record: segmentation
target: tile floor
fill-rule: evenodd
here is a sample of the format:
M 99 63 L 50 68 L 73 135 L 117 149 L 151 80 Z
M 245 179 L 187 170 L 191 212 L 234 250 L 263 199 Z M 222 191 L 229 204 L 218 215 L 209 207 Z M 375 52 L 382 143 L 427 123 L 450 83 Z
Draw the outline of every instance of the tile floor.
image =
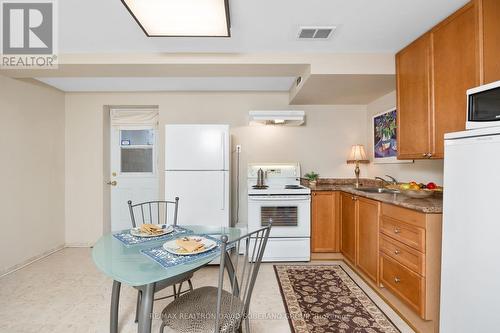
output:
M 97 332 L 101 333 L 109 332 L 109 306 L 112 281 L 99 272 L 92 262 L 90 249 L 66 248 L 18 271 L 0 278 L 0 333 L 32 332 L 43 333 Z M 251 322 L 252 332 L 290 332 L 289 326 L 272 264 L 262 264 L 252 299 L 251 311 L 254 318 Z M 119 326 L 122 333 L 136 332 L 137 328 L 134 322 L 136 290 L 130 287 L 122 286 L 120 305 L 120 315 Z M 344 265 L 347 271 L 366 292 L 404 333 L 412 331 L 395 313 L 348 268 Z M 217 268 L 209 266 L 194 274 L 194 286 L 217 285 Z M 155 301 L 154 308 L 155 313 L 159 313 L 170 300 Z M 159 320 L 153 320 L 153 332 L 158 332 Z

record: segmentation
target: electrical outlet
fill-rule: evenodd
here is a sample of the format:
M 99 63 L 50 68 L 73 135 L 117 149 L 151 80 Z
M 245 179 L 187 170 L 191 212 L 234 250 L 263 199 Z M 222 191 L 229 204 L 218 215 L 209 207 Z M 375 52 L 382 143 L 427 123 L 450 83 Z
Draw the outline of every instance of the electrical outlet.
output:
M 241 153 L 242 146 L 240 145 L 236 145 L 236 151 L 239 153 Z

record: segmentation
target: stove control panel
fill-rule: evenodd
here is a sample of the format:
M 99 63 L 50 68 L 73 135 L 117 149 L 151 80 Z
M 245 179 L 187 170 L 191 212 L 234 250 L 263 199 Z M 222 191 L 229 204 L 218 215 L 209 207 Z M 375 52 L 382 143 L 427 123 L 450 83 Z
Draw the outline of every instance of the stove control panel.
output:
M 281 164 L 277 163 L 271 164 L 263 164 L 253 163 L 248 165 L 248 178 L 257 178 L 257 174 L 259 169 L 263 170 L 266 178 L 296 178 L 300 177 L 300 167 L 298 163 L 293 163 Z

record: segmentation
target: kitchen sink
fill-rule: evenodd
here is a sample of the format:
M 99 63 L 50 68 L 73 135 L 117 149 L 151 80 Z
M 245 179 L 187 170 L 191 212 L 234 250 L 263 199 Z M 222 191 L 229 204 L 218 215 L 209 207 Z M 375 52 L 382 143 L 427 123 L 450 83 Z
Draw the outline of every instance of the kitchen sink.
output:
M 354 189 L 364 192 L 371 193 L 399 193 L 399 191 L 391 189 L 389 189 L 381 187 L 359 187 Z

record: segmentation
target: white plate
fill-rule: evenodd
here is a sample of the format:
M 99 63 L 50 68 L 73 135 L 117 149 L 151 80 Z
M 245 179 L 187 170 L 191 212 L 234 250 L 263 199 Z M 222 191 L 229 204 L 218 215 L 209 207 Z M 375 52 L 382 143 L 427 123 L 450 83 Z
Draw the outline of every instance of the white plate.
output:
M 186 238 L 197 240 L 198 240 L 205 246 L 199 250 L 198 251 L 189 253 L 185 252 L 179 252 L 180 250 L 176 243 L 176 239 L 172 240 L 169 241 L 163 244 L 163 248 L 168 252 L 177 255 L 187 255 L 200 254 L 208 251 L 214 248 L 217 244 L 216 242 L 210 239 L 200 236 L 186 236 Z
M 162 225 L 158 225 L 162 227 L 166 226 L 165 227 L 163 230 L 163 233 L 154 235 L 143 233 L 140 231 L 140 227 L 138 227 L 130 229 L 130 234 L 133 236 L 146 238 L 162 236 L 169 233 L 173 232 L 174 230 L 173 226 L 169 225 L 169 226 Z

